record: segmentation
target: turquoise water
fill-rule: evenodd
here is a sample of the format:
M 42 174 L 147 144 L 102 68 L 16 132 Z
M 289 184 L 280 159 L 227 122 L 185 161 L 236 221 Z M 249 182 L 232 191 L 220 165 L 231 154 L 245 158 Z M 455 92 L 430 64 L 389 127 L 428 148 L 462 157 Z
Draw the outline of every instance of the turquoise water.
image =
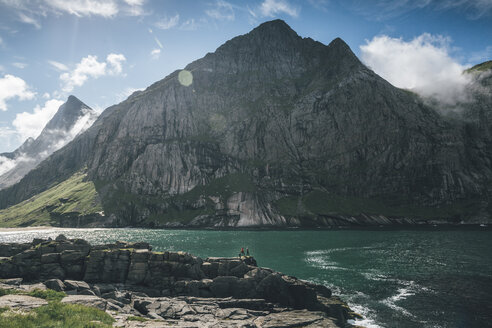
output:
M 210 231 L 176 230 L 112 229 L 65 229 L 15 232 L 0 232 L 0 242 L 12 242 L 31 241 L 34 237 L 41 238 L 54 237 L 61 232 L 71 238 L 83 238 L 93 243 L 104 243 L 120 240 L 149 242 L 157 250 L 184 250 L 204 258 L 208 256 L 236 256 L 241 247 L 248 247 L 260 266 L 268 267 L 304 279 L 327 285 L 348 302 L 352 308 L 366 317 L 360 324 L 369 327 L 483 327 L 492 326 L 492 231 L 303 231 L 299 230 L 283 231 Z

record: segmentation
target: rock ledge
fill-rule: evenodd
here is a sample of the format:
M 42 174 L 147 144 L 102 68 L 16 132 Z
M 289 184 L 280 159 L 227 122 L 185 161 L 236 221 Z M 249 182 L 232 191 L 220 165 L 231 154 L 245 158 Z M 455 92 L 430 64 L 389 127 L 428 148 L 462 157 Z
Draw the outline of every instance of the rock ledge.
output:
M 68 295 L 61 302 L 93 306 L 108 312 L 117 320 L 115 325 L 122 327 L 156 327 L 166 325 L 181 327 L 346 327 L 348 321 L 356 316 L 341 300 L 333 296 L 328 288 L 305 281 L 265 268 L 257 267 L 254 258 L 208 258 L 204 260 L 185 252 L 153 252 L 150 245 L 144 242 L 136 243 L 119 242 L 103 245 L 91 245 L 83 239 L 70 239 L 60 236 L 53 240 L 36 239 L 26 244 L 0 244 L 0 288 L 27 290 L 37 288 L 63 291 Z M 15 302 L 17 307 L 41 306 L 43 302 L 29 299 L 24 302 Z M 1 304 L 12 304 L 12 294 L 0 297 Z M 142 320 L 129 320 L 138 316 Z

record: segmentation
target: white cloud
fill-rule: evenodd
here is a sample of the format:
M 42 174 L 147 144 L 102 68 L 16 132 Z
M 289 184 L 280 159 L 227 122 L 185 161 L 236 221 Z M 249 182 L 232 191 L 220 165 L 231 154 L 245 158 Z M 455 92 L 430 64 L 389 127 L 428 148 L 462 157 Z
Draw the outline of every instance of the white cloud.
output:
M 3 156 L 0 156 L 0 175 L 1 175 L 15 167 L 16 165 L 17 164 L 15 159 L 11 159 Z
M 374 37 L 371 41 L 367 40 L 365 45 L 360 46 L 363 62 L 384 78 L 397 87 L 413 90 L 426 97 L 434 97 L 444 103 L 451 104 L 464 100 L 465 88 L 470 81 L 463 72 L 466 68 L 451 57 L 449 47 L 450 39 L 425 33 L 409 41 L 405 41 L 401 38 L 392 38 L 384 35 Z
M 41 24 L 35 19 L 21 12 L 20 14 L 19 12 L 19 18 L 21 22 L 32 25 L 37 29 L 39 29 L 41 28 Z
M 124 0 L 128 5 L 133 6 L 142 6 L 144 4 L 144 0 Z
M 189 30 L 187 31 L 196 30 L 197 28 L 197 24 L 194 18 L 193 18 L 186 20 L 182 25 L 181 23 L 180 29 L 183 30 Z
M 49 99 L 50 98 L 50 94 L 47 92 L 46 92 L 41 96 L 45 99 Z
M 126 8 L 125 7 L 125 12 L 131 16 L 140 16 L 145 14 L 143 7 L 145 1 L 143 0 L 124 0 L 124 2 L 130 7 Z
M 286 0 L 264 0 L 259 9 L 262 16 L 267 17 L 273 17 L 279 14 L 286 14 L 293 17 L 297 17 L 299 15 L 300 9 L 292 5 Z
M 75 70 L 61 74 L 60 79 L 64 84 L 63 91 L 68 92 L 72 91 L 77 86 L 81 86 L 90 78 L 98 78 L 105 75 L 116 75 L 122 73 L 122 62 L 127 59 L 121 54 L 112 54 L 107 55 L 106 62 L 100 62 L 97 60 L 97 56 L 89 55 L 86 57 L 82 58 L 81 62 L 77 64 Z
M 16 115 L 16 117 L 12 123 L 23 140 L 29 137 L 36 138 L 41 132 L 44 127 L 48 122 L 56 113 L 58 109 L 64 102 L 60 100 L 54 99 L 46 101 L 43 107 L 37 105 L 34 109 L 32 113 L 26 112 L 20 113 Z
M 309 3 L 315 8 L 326 12 L 328 11 L 329 1 L 330 0 L 308 0 Z
M 38 22 L 38 18 L 44 18 L 51 14 L 53 15 L 70 14 L 80 17 L 91 16 L 101 16 L 105 18 L 112 18 L 120 14 L 125 15 L 136 16 L 145 15 L 143 7 L 145 0 L 0 0 L 1 3 L 14 9 L 22 22 L 33 25 L 37 28 L 41 28 L 41 24 Z
M 344 5 L 361 14 L 371 20 L 382 20 L 391 19 L 405 14 L 412 11 L 422 9 L 438 11 L 448 11 L 453 10 L 460 15 L 470 19 L 478 19 L 492 14 L 492 0 L 402 0 L 375 0 L 371 1 L 349 0 L 345 0 Z
M 78 135 L 88 129 L 94 123 L 98 116 L 93 113 L 90 109 L 86 108 L 87 109 L 82 109 L 82 116 L 80 116 L 71 128 L 67 131 L 57 131 L 58 140 L 53 140 L 54 142 L 51 146 L 50 152 L 53 152 L 61 148 L 67 144 L 72 140 Z
M 110 67 L 108 71 L 108 73 L 114 75 L 121 74 L 122 72 L 122 63 L 127 60 L 123 54 L 116 54 L 112 53 L 107 56 L 106 60 Z
M 123 101 L 126 99 L 135 92 L 144 90 L 144 88 L 133 88 L 129 87 L 127 88 L 118 94 L 118 101 Z
M 22 141 L 16 131 L 10 127 L 6 126 L 0 126 L 0 152 L 11 151 Z
M 26 100 L 34 98 L 35 93 L 29 90 L 27 83 L 22 79 L 18 77 L 11 75 L 7 74 L 2 78 L 0 78 L 0 110 L 6 111 L 7 109 L 6 101 L 13 98 L 17 98 L 20 100 Z
M 72 0 L 68 1 L 64 0 L 45 0 L 46 3 L 53 8 L 60 11 L 69 13 L 80 17 L 81 16 L 99 15 L 107 18 L 112 17 L 118 14 L 119 9 L 117 3 L 113 0 Z
M 178 25 L 180 17 L 179 14 L 174 15 L 176 16 L 170 17 L 165 17 L 158 21 L 154 24 L 157 28 L 164 30 L 170 29 Z M 150 29 L 150 33 L 152 33 L 151 31 Z
M 82 58 L 81 62 L 77 64 L 75 69 L 73 71 L 64 73 L 60 75 L 60 78 L 65 84 L 62 91 L 68 92 L 72 91 L 75 86 L 82 86 L 86 81 L 90 77 L 97 78 L 105 74 L 107 64 L 104 62 L 97 62 L 97 56 L 88 55 L 87 57 Z
M 155 48 L 157 49 L 153 49 L 150 54 L 153 59 L 158 59 L 160 57 L 161 49 Z
M 15 62 L 11 64 L 14 65 L 12 66 L 19 68 L 19 69 L 23 69 L 28 66 L 27 65 L 26 63 L 19 62 Z
M 214 8 L 206 10 L 205 13 L 210 17 L 214 19 L 221 20 L 226 20 L 233 21 L 235 18 L 235 13 L 232 5 L 229 3 L 225 1 L 221 0 L 217 0 L 215 4 Z
M 60 71 L 67 71 L 68 69 L 68 67 L 64 64 L 56 61 L 48 60 L 47 62 L 56 69 Z

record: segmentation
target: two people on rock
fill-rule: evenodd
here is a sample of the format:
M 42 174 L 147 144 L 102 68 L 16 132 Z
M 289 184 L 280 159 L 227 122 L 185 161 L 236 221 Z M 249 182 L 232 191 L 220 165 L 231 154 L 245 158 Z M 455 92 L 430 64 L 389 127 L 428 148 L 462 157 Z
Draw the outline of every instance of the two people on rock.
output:
M 239 255 L 240 260 L 242 258 L 240 257 L 247 256 L 249 257 L 250 256 L 249 252 L 249 248 L 246 248 L 246 252 L 245 254 L 244 247 L 242 247 L 240 252 Z

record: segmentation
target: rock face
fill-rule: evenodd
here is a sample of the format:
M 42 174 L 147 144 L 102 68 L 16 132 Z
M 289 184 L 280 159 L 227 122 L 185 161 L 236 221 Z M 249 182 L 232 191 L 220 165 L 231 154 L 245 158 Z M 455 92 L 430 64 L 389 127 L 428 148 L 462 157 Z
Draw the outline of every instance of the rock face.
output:
M 39 285 L 21 285 L 29 282 L 44 281 L 42 287 L 64 292 L 70 295 L 61 301 L 92 306 L 124 316 L 137 315 L 160 320 L 179 326 L 179 321 L 191 323 L 187 327 L 215 326 L 243 327 L 335 327 L 344 325 L 353 315 L 345 304 L 332 295 L 328 288 L 247 263 L 255 263 L 253 258 L 209 258 L 205 260 L 183 252 L 152 252 L 148 243 L 130 243 L 118 242 L 114 244 L 91 246 L 85 240 L 57 238 L 57 240 L 35 240 L 27 250 L 17 244 L 1 244 L 4 256 L 0 262 L 0 288 L 27 290 L 32 290 Z M 10 298 L 0 297 L 0 303 L 13 307 L 28 305 L 39 306 L 46 303 L 34 302 L 28 295 Z
M 90 179 L 96 182 L 106 215 L 115 225 L 156 227 L 181 226 L 203 227 L 364 225 L 369 224 L 407 224 L 445 222 L 486 222 L 490 219 L 489 210 L 492 149 L 488 137 L 480 132 L 478 124 L 443 117 L 414 94 L 394 87 L 363 65 L 340 38 L 327 45 L 299 36 L 281 20 L 263 23 L 249 33 L 230 40 L 215 51 L 188 65 L 185 73 L 177 71 L 117 105 L 108 108 L 91 128 L 44 162 L 20 183 L 0 193 L 0 207 L 4 208 L 37 194 L 48 186 L 66 179 L 77 171 L 86 168 Z M 180 74 L 192 78 L 192 84 L 180 82 Z
M 11 160 L 14 166 L 0 175 L 0 190 L 8 187 L 18 182 L 30 171 L 51 154 L 65 145 L 77 135 L 87 129 L 97 118 L 97 113 L 74 96 L 69 96 L 66 102 L 60 107 L 55 115 L 47 124 L 39 136 L 35 139 L 29 138 L 17 149 L 11 153 L 4 153 L 0 154 L 0 158 Z

